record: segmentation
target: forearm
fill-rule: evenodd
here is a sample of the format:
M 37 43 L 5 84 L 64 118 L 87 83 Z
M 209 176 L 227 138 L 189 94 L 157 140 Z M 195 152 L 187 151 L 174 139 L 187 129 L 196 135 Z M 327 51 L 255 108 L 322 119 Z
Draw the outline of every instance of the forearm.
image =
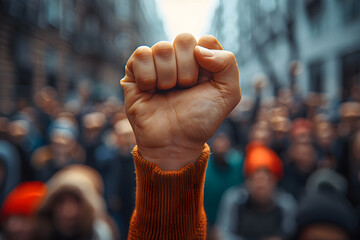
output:
M 133 152 L 137 177 L 136 204 L 135 209 L 131 219 L 128 239 L 206 239 L 206 217 L 203 206 L 203 192 L 206 166 L 210 153 L 209 147 L 205 145 L 202 153 L 196 164 L 188 164 L 178 171 L 163 171 L 155 164 L 147 161 L 141 157 L 136 146 Z

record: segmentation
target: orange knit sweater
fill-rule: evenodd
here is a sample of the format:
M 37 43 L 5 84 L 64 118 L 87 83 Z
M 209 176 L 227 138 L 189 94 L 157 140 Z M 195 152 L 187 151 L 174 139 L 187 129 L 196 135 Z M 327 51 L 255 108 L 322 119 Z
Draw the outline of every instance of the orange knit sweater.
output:
M 147 161 L 142 158 L 139 153 L 137 147 L 134 148 L 133 153 L 137 177 L 137 184 L 135 209 L 131 218 L 128 239 L 133 240 L 137 239 L 146 240 L 175 240 L 179 239 L 184 240 L 206 239 L 206 217 L 203 205 L 203 192 L 206 168 L 210 152 L 209 146 L 205 144 L 202 155 L 195 164 L 188 164 L 178 171 L 163 171 L 155 164 Z

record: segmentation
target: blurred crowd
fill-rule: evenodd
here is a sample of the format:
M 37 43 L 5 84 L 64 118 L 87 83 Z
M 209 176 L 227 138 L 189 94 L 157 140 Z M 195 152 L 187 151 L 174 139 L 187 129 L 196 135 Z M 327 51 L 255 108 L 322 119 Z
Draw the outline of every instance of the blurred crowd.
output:
M 267 240 L 294 239 L 305 240 L 360 239 L 359 231 L 360 207 L 360 96 L 359 77 L 355 78 L 351 93 L 346 99 L 336 102 L 328 101 L 323 93 L 311 93 L 304 97 L 297 89 L 295 82 L 289 89 L 280 89 L 277 96 L 271 99 L 263 99 L 262 94 L 266 78 L 260 77 L 253 80 L 255 96 L 251 99 L 244 98 L 222 125 L 210 142 L 212 152 L 206 174 L 204 204 L 208 219 L 208 239 L 251 240 Z
M 270 100 L 262 98 L 263 81 L 254 81 L 255 97 L 244 98 L 239 105 L 223 123 L 209 143 L 212 151 L 206 174 L 204 204 L 208 220 L 208 239 L 275 240 L 297 239 L 301 240 L 322 239 L 359 239 L 360 197 L 360 89 L 358 81 L 354 83 L 352 94 L 347 99 L 335 103 L 327 101 L 323 94 L 313 93 L 303 97 L 294 86 L 289 89 L 279 89 L 278 96 Z M 83 81 L 78 84 L 76 91 L 63 104 L 59 99 L 57 91 L 47 85 L 36 93 L 32 105 L 24 101 L 18 101 L 18 109 L 9 116 L 0 116 L 0 167 L 1 239 L 21 240 L 46 239 L 126 239 L 129 221 L 134 208 L 136 177 L 131 151 L 135 144 L 135 138 L 126 116 L 122 102 L 115 97 L 99 100 L 92 99 L 93 90 L 89 82 Z
M 9 116 L 0 116 L 0 197 L 2 205 L 1 212 L 1 231 L 4 239 L 112 239 L 126 239 L 130 217 L 134 208 L 136 177 L 131 151 L 135 144 L 135 138 L 127 118 L 121 101 L 114 97 L 100 100 L 96 100 L 92 97 L 94 90 L 89 82 L 81 81 L 78 85 L 76 90 L 63 105 L 59 100 L 57 91 L 53 87 L 45 86 L 34 95 L 34 103 L 30 105 L 23 101 L 18 101 L 18 110 Z

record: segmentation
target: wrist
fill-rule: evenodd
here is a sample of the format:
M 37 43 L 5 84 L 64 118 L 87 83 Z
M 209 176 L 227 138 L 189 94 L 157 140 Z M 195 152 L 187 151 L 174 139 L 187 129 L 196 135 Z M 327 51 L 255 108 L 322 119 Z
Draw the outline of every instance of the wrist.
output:
M 175 171 L 179 170 L 186 165 L 190 163 L 195 164 L 196 162 L 203 152 L 204 144 L 196 145 L 189 147 L 168 146 L 159 148 L 157 147 L 146 147 L 138 145 L 138 151 L 142 158 L 150 162 L 157 164 L 161 170 L 166 171 Z

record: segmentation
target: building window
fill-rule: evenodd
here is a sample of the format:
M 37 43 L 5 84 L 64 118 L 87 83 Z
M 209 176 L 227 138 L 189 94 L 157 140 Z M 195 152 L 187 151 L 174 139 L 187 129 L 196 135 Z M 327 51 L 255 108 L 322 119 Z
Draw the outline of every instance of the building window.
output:
M 62 5 L 60 1 L 58 0 L 51 0 L 53 1 L 48 1 L 44 2 L 46 5 L 46 17 L 47 23 L 55 27 L 58 27 L 60 24 L 62 17 Z
M 45 65 L 46 73 L 47 85 L 48 85 L 55 88 L 57 87 L 57 57 L 56 52 L 54 48 L 48 48 L 45 54 Z
M 116 1 L 115 10 L 117 16 L 120 21 L 125 21 L 123 22 L 130 21 L 131 13 L 131 4 L 129 0 L 119 0 L 121 1 Z
M 21 98 L 26 100 L 31 101 L 32 93 L 33 71 L 32 62 L 31 62 L 29 42 L 24 35 L 19 34 L 15 36 L 14 47 L 14 60 L 16 72 L 16 98 Z
M 63 14 L 62 12 L 63 17 L 61 22 L 61 26 L 60 27 L 62 35 L 66 37 L 73 33 L 75 28 L 75 21 L 74 6 L 74 2 L 71 0 L 65 0 L 67 1 L 62 1 L 63 5 Z
M 324 90 L 324 84 L 323 86 L 324 80 L 324 63 L 321 61 L 315 61 L 309 65 L 309 77 L 310 85 L 309 83 L 310 89 L 311 91 L 316 92 L 323 92 Z
M 306 0 L 305 3 L 305 9 L 309 22 L 309 26 L 311 30 L 311 32 L 315 35 L 319 35 L 322 31 L 324 28 L 324 22 L 323 16 L 324 8 L 324 4 L 323 0 Z
M 341 57 L 342 72 L 342 100 L 346 100 L 350 97 L 351 99 L 351 92 L 353 89 L 354 85 L 359 85 L 360 83 L 360 50 L 345 55 Z
M 345 23 L 347 23 L 359 20 L 360 16 L 360 1 L 358 0 L 346 0 L 344 1 L 339 1 L 342 6 L 343 10 L 343 18 Z

